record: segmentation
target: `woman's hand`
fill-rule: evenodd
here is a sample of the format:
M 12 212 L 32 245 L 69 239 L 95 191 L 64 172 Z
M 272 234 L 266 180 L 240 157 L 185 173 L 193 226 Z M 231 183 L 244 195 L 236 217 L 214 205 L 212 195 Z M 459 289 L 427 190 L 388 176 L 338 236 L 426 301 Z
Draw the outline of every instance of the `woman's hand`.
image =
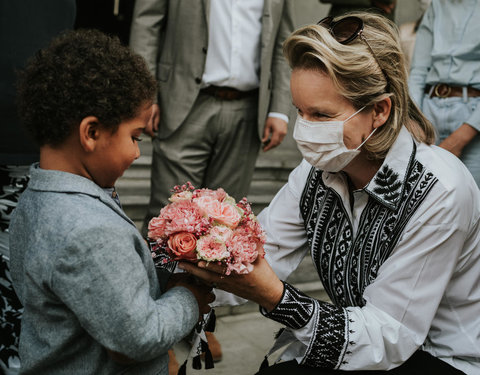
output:
M 264 258 L 263 250 L 253 264 L 253 270 L 247 274 L 236 274 L 224 275 L 225 271 L 225 267 L 214 263 L 209 263 L 202 261 L 196 264 L 185 262 L 180 263 L 179 267 L 201 279 L 208 284 L 254 302 L 258 304 L 268 311 L 273 310 L 281 300 L 283 293 L 284 285 L 278 278 L 268 263 Z

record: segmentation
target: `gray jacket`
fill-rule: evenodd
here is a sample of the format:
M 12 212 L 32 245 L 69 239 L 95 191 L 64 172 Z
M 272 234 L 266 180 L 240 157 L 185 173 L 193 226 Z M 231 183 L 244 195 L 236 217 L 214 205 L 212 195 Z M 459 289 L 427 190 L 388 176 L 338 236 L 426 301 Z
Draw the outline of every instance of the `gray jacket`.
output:
M 136 0 L 131 32 L 130 45 L 134 50 L 146 59 L 152 73 L 159 82 L 159 91 L 158 100 L 161 111 L 159 130 L 159 138 L 168 138 L 183 122 L 191 110 L 200 90 L 200 80 L 204 71 L 208 42 L 209 14 L 210 0 Z M 262 18 L 262 29 L 260 51 L 260 80 L 258 110 L 258 136 L 262 138 L 267 112 L 278 112 L 289 115 L 292 107 L 289 86 L 290 70 L 282 52 L 282 43 L 294 29 L 294 0 L 265 0 Z
M 177 286 L 162 295 L 150 253 L 143 239 L 133 223 L 106 192 L 90 180 L 70 173 L 40 169 L 37 164 L 31 167 L 31 180 L 16 209 L 10 228 L 11 270 L 15 289 L 24 306 L 20 344 L 20 354 L 23 374 L 167 374 L 167 349 L 190 332 L 198 318 L 198 306 L 192 292 Z M 121 365 L 111 360 L 105 348 L 121 353 L 138 362 L 132 365 Z

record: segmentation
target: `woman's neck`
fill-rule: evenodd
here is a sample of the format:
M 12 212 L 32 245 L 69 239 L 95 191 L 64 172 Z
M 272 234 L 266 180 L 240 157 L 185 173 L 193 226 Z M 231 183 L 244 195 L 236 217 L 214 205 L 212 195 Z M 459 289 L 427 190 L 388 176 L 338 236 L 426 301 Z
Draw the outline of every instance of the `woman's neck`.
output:
M 350 189 L 356 190 L 364 188 L 371 180 L 380 168 L 384 160 L 368 160 L 362 152 L 343 170 L 348 176 L 351 182 L 349 185 Z

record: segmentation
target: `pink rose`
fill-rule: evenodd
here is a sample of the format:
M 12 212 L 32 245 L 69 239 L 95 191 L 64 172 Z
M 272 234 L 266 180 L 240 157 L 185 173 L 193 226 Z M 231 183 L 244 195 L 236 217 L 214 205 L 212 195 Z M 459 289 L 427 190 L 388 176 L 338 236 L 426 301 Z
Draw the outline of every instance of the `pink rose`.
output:
M 216 221 L 221 224 L 223 224 L 233 229 L 238 225 L 242 217 L 241 213 L 239 208 L 235 206 L 228 203 L 218 201 L 218 200 L 209 196 L 203 196 L 198 198 L 194 199 L 194 201 L 199 207 L 206 216 L 211 217 Z
M 177 259 L 192 260 L 196 260 L 197 256 L 195 251 L 197 244 L 197 240 L 195 236 L 191 233 L 187 232 L 180 232 L 171 236 L 168 240 L 168 247 Z

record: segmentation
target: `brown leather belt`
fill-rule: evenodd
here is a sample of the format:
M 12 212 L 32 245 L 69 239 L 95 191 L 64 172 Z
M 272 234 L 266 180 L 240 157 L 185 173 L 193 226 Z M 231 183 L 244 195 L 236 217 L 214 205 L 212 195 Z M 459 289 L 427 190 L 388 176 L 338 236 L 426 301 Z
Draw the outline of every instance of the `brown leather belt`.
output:
M 431 85 L 426 85 L 424 93 L 430 94 L 430 97 L 439 97 L 443 98 L 452 97 L 463 97 L 463 86 L 452 86 L 442 83 L 440 83 L 433 86 L 433 91 Z M 470 86 L 467 86 L 467 97 L 476 97 L 480 96 L 480 90 L 474 88 Z M 431 90 L 431 95 L 430 93 Z
M 234 88 L 229 87 L 225 87 L 215 86 L 212 85 L 200 90 L 201 92 L 214 97 L 220 100 L 224 100 L 228 101 L 237 100 L 249 97 L 258 93 L 258 89 L 256 89 L 245 91 L 238 90 Z

